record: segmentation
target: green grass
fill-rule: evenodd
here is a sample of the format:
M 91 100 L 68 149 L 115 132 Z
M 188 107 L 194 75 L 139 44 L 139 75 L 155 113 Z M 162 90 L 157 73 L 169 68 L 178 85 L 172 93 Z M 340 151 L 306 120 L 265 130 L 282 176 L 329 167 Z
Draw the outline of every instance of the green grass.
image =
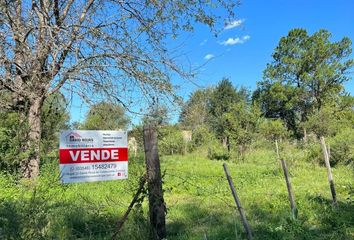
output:
M 353 193 L 354 173 L 352 168 L 337 166 L 333 171 L 339 205 L 336 209 L 331 206 L 331 198 L 325 168 L 305 161 L 303 151 L 290 147 L 284 155 L 288 164 L 298 209 L 298 219 L 292 221 L 284 178 L 273 151 L 265 149 L 257 149 L 250 152 L 242 161 L 233 159 L 227 162 L 238 194 L 252 228 L 255 239 L 354 239 L 354 204 Z M 48 163 L 43 167 L 42 175 L 36 184 L 17 180 L 0 174 L 0 239 L 110 239 L 117 221 L 124 213 L 138 185 L 139 177 L 144 173 L 144 161 L 140 158 L 130 160 L 129 180 L 65 185 L 58 184 L 58 167 L 56 162 Z M 206 159 L 205 154 L 201 152 L 182 156 L 171 156 L 161 157 L 161 166 L 164 177 L 164 193 L 167 209 L 167 228 L 169 240 L 196 239 L 245 239 L 246 236 L 237 211 L 222 167 L 223 161 L 214 161 Z M 148 239 L 149 227 L 147 223 L 147 198 L 142 204 L 135 207 L 119 235 L 120 239 Z

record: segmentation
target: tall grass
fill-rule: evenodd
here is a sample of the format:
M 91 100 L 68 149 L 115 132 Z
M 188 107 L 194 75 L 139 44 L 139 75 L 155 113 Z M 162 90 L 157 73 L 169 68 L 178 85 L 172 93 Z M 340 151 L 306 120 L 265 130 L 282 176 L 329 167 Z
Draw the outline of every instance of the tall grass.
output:
M 304 151 L 292 145 L 286 146 L 282 152 L 288 163 L 299 213 L 298 220 L 291 220 L 290 209 L 285 182 L 271 145 L 255 147 L 241 160 L 232 157 L 227 162 L 239 196 L 256 239 L 354 239 L 354 201 L 353 192 L 354 174 L 351 168 L 339 164 L 333 170 L 339 205 L 335 210 L 331 205 L 331 197 L 326 177 L 326 170 L 323 166 L 307 161 Z M 61 185 L 58 180 L 58 165 L 56 161 L 47 162 L 42 168 L 42 174 L 37 183 L 22 181 L 7 175 L 0 175 L 0 239 L 110 239 L 115 229 L 115 224 L 124 213 L 138 185 L 139 178 L 144 172 L 144 160 L 142 156 L 129 161 L 129 180 Z M 188 239 L 245 239 L 245 234 L 233 201 L 222 167 L 223 161 L 208 160 L 206 150 L 182 156 L 176 155 L 161 158 L 164 184 L 164 193 L 167 209 L 167 223 L 168 239 L 177 240 Z M 148 239 L 149 230 L 146 198 L 143 204 L 135 207 L 119 235 L 119 239 Z

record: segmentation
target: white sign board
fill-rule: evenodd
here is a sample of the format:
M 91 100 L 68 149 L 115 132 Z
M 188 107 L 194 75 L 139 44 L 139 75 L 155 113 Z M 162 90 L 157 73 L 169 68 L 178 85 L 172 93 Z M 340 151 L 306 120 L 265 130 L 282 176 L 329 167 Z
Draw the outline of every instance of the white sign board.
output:
M 128 177 L 128 153 L 127 132 L 123 131 L 113 131 L 69 130 L 67 131 L 62 131 L 60 137 L 60 149 L 59 153 L 60 157 L 60 178 L 63 183 L 86 182 L 127 179 Z

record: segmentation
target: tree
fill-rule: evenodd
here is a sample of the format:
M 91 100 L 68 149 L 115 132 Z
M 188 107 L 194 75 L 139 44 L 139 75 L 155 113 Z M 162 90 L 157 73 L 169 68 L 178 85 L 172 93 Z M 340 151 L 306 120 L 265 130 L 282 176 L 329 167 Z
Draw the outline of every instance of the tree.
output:
M 282 37 L 272 56 L 274 60 L 267 67 L 264 72 L 263 81 L 258 83 L 258 89 L 255 96 L 263 103 L 262 108 L 266 117 L 277 117 L 282 119 L 286 122 L 287 126 L 299 136 L 298 128 L 300 122 L 306 121 L 309 115 L 315 111 L 319 111 L 325 103 L 332 101 L 343 93 L 344 87 L 344 83 L 350 80 L 349 71 L 354 64 L 352 59 L 348 59 L 352 51 L 350 38 L 345 37 L 337 42 L 330 42 L 331 34 L 325 30 L 320 30 L 312 35 L 308 35 L 307 31 L 303 29 L 292 29 L 286 37 Z
M 210 125 L 213 130 L 218 138 L 223 142 L 224 147 L 228 147 L 230 151 L 230 136 L 228 132 L 226 127 L 225 118 L 224 114 L 230 113 L 234 105 L 242 101 L 247 101 L 248 94 L 246 89 L 242 88 L 238 90 L 232 86 L 232 84 L 229 79 L 223 79 L 214 90 L 209 102 L 209 106 L 208 107 L 210 115 Z
M 260 132 L 264 138 L 268 140 L 269 141 L 274 142 L 277 140 L 281 140 L 287 137 L 288 137 L 288 133 L 287 129 L 284 125 L 283 121 L 278 119 L 274 120 L 269 119 L 265 119 L 260 123 L 259 128 Z
M 247 99 L 243 99 L 238 102 L 231 105 L 229 112 L 226 112 L 223 114 L 221 119 L 225 129 L 225 132 L 230 139 L 231 145 L 234 144 L 238 147 L 239 152 L 242 156 L 245 150 L 245 148 L 254 138 L 260 115 L 258 111 L 256 106 L 251 105 L 245 100 Z
M 4 170 L 13 173 L 17 173 L 22 159 L 28 156 L 32 151 L 25 149 L 26 145 L 26 141 L 28 138 L 28 125 L 26 120 L 21 112 L 8 112 L 0 111 L 0 136 L 0 150 L 1 154 L 0 159 L 0 170 Z M 42 132 L 41 133 L 41 154 L 46 155 L 49 153 L 53 154 L 57 153 L 57 143 L 59 129 L 64 129 L 68 127 L 69 118 L 69 114 L 67 111 L 67 104 L 64 97 L 60 94 L 56 93 L 47 98 L 44 103 L 41 119 Z
M 87 101 L 100 98 L 104 95 L 127 106 L 133 97 L 135 100 L 137 91 L 150 95 L 157 94 L 165 94 L 170 95 L 173 90 L 169 76 L 169 71 L 173 71 L 185 77 L 186 75 L 182 68 L 176 65 L 166 46 L 166 39 L 177 36 L 181 31 L 193 29 L 193 22 L 198 22 L 216 29 L 218 23 L 216 14 L 221 11 L 211 11 L 213 7 L 223 8 L 232 19 L 236 2 L 232 0 L 219 0 L 211 2 L 202 0 L 122 1 L 115 0 L 105 1 L 89 0 L 85 1 L 73 0 L 64 1 L 54 0 L 5 0 L 0 2 L 0 93 L 7 97 L 1 98 L 0 107 L 8 111 L 21 110 L 27 119 L 29 130 L 26 149 L 31 149 L 31 155 L 21 162 L 23 177 L 34 178 L 39 174 L 41 129 L 41 114 L 45 99 L 62 89 L 74 91 Z
M 182 106 L 182 110 L 180 116 L 179 121 L 184 128 L 194 130 L 199 127 L 207 124 L 209 117 L 208 103 L 213 93 L 213 89 L 211 88 L 204 89 L 198 90 L 192 93 L 186 103 Z
M 69 122 L 70 118 L 69 113 L 67 108 L 68 104 L 64 96 L 60 92 L 56 92 L 45 100 L 42 111 L 41 116 L 41 150 L 42 154 L 46 154 L 54 150 L 57 153 L 59 135 L 59 131 L 63 129 L 67 129 L 69 126 Z
M 157 100 L 156 102 L 153 103 L 148 110 L 148 112 L 143 116 L 142 120 L 142 124 L 144 125 L 148 124 L 161 125 L 167 125 L 169 121 L 168 110 L 167 106 L 163 105 L 160 105 Z
M 326 104 L 318 111 L 316 111 L 308 117 L 307 121 L 302 123 L 304 127 L 317 135 L 317 137 L 326 137 L 335 135 L 344 129 L 349 128 L 354 128 L 354 98 L 348 95 L 344 95 L 346 96 L 342 96 L 335 101 L 330 104 Z
M 95 130 L 111 130 L 126 129 L 129 123 L 129 118 L 125 114 L 125 109 L 121 106 L 116 104 L 105 102 L 101 102 L 91 106 L 87 114 L 86 118 L 84 122 L 80 128 L 84 129 Z

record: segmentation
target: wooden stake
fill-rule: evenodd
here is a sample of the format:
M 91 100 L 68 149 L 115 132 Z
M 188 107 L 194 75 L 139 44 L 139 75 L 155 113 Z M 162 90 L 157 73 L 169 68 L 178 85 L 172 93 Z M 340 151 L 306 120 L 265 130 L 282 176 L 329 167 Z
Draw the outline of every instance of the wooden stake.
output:
M 278 161 L 280 159 L 279 150 L 278 144 L 277 140 L 275 140 L 276 150 Z
M 337 204 L 336 193 L 335 189 L 334 182 L 331 169 L 329 158 L 329 153 L 326 146 L 324 137 L 322 136 L 321 135 L 320 140 L 321 146 L 323 153 L 326 166 L 327 170 L 327 174 L 330 187 L 332 197 L 333 201 L 333 205 L 336 206 Z
M 275 141 L 276 147 L 277 155 L 279 162 L 280 160 L 281 165 L 284 175 L 286 183 L 288 194 L 288 198 L 290 203 L 291 211 L 293 219 L 296 219 L 297 217 L 297 211 L 294 193 L 293 192 L 292 183 L 291 185 L 290 177 L 286 163 L 286 161 L 285 160 L 280 158 L 279 150 L 277 140 Z
M 248 222 L 246 218 L 246 216 L 239 200 L 235 189 L 233 183 L 232 179 L 227 166 L 225 162 L 223 165 L 223 166 L 228 182 L 233 196 L 239 212 L 240 214 L 241 220 L 247 234 L 248 240 L 252 240 L 253 239 L 251 230 Z
M 284 175 L 286 182 L 288 192 L 288 196 L 290 204 L 293 220 L 297 218 L 297 210 L 296 206 L 295 199 L 289 174 L 286 163 L 284 159 L 281 159 L 282 168 L 284 173 Z
M 144 143 L 146 164 L 147 178 L 149 198 L 149 206 L 150 222 L 152 229 L 153 239 L 159 240 L 166 238 L 165 215 L 166 209 L 164 200 L 163 196 L 161 174 L 160 167 L 160 163 L 158 154 L 157 143 L 157 131 L 155 126 L 151 125 L 145 125 L 144 128 Z

